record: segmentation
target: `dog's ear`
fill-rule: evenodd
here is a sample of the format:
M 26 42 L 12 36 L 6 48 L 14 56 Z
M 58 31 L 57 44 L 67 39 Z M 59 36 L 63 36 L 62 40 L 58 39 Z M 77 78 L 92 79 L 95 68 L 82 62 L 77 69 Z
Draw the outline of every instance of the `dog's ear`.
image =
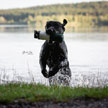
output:
M 64 27 L 67 23 L 67 20 L 65 18 L 63 21 L 63 25 Z

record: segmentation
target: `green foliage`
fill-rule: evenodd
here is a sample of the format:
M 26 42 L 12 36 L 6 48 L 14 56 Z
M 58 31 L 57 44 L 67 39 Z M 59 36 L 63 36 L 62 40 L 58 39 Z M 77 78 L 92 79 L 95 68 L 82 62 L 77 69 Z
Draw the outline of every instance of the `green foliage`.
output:
M 36 27 L 41 27 L 45 25 L 46 21 L 51 20 L 55 20 L 62 21 L 64 17 L 65 18 L 68 19 L 68 26 L 69 28 L 73 26 L 75 27 L 80 26 L 108 26 L 108 2 L 106 1 L 102 1 L 104 2 L 92 2 L 86 3 L 86 2 L 74 4 L 61 4 L 55 5 L 41 6 L 28 8 L 20 9 L 14 9 L 4 10 L 0 10 L 0 24 L 21 24 L 36 25 Z
M 98 98 L 96 99 L 104 98 L 108 98 L 108 92 L 107 94 L 108 88 L 108 87 L 100 88 L 86 88 L 78 87 L 74 88 L 68 87 L 52 86 L 48 86 L 37 84 L 38 85 L 34 84 L 27 84 L 21 83 L 18 83 L 14 84 L 6 84 L 0 85 L 0 102 L 11 102 L 15 100 L 22 99 L 32 101 L 32 102 L 35 101 L 51 100 L 58 101 L 65 101 L 71 98 L 85 97 L 90 98 Z

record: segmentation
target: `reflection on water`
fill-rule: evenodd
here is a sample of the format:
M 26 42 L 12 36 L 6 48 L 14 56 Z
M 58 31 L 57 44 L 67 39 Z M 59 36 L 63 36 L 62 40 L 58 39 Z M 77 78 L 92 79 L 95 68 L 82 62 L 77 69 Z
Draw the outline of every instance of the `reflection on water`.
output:
M 27 26 L 23 25 L 19 26 L 20 25 L 12 26 L 6 26 L 2 25 L 0 28 L 0 84 L 1 83 L 13 81 L 17 81 L 32 82 L 47 84 L 48 86 L 48 79 L 44 78 L 41 73 L 40 71 L 39 60 L 39 55 L 41 47 L 44 41 L 35 39 L 33 37 L 33 29 L 32 27 L 30 32 Z M 98 32 L 94 31 L 96 32 L 83 32 L 65 33 L 65 40 L 67 45 L 68 51 L 68 58 L 70 63 L 70 67 L 72 72 L 72 75 L 71 86 L 76 86 L 81 85 L 79 86 L 85 85 L 96 86 L 100 86 L 107 85 L 108 83 L 108 33 L 106 32 Z M 4 28 L 4 31 L 1 29 L 2 28 Z
M 100 27 L 81 27 L 83 28 L 79 27 L 75 27 L 69 28 L 66 30 L 69 32 L 87 32 L 85 33 L 94 32 L 108 32 L 108 26 L 102 26 Z
M 33 31 L 35 27 L 31 27 L 27 25 L 0 25 L 0 32 L 33 32 Z
M 33 32 L 34 30 L 35 29 L 40 30 L 44 30 L 44 28 L 39 28 L 41 27 L 36 28 L 35 26 L 25 25 L 0 25 L 0 32 Z M 81 27 L 83 28 L 79 27 L 66 28 L 66 32 L 85 32 L 83 33 L 87 32 L 85 33 L 92 32 L 101 32 L 105 33 L 103 32 L 108 32 L 108 26 L 103 26 L 99 27 L 93 27 L 95 28 L 87 27 Z

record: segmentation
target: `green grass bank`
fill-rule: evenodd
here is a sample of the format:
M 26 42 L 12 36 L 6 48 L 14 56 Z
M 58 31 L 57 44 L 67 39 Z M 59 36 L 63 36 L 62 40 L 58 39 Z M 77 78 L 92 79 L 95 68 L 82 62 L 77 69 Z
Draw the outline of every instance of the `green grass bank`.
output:
M 73 98 L 73 99 L 82 97 L 93 98 L 100 99 L 104 98 L 108 98 L 108 87 L 100 88 L 92 88 L 84 87 L 86 88 L 80 87 L 74 87 L 76 88 L 68 87 L 51 86 L 47 86 L 39 84 L 32 84 L 17 83 L 13 84 L 1 84 L 0 87 L 0 102 L 6 102 L 4 103 L 13 102 L 15 100 L 21 99 L 25 99 L 24 100 L 33 102 L 38 101 L 50 101 L 48 100 L 57 101 L 66 101 L 72 98 Z

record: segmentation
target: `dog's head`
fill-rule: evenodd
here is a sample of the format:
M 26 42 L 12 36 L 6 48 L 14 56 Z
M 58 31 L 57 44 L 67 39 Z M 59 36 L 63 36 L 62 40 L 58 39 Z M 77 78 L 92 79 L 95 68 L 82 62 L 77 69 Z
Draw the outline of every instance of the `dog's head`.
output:
M 57 21 L 49 21 L 47 22 L 45 27 L 46 31 L 46 34 L 47 32 L 50 36 L 51 34 L 50 33 L 54 32 L 58 34 L 63 34 L 65 30 L 65 25 L 67 24 L 67 20 L 65 19 L 64 18 L 63 23 L 61 23 Z

